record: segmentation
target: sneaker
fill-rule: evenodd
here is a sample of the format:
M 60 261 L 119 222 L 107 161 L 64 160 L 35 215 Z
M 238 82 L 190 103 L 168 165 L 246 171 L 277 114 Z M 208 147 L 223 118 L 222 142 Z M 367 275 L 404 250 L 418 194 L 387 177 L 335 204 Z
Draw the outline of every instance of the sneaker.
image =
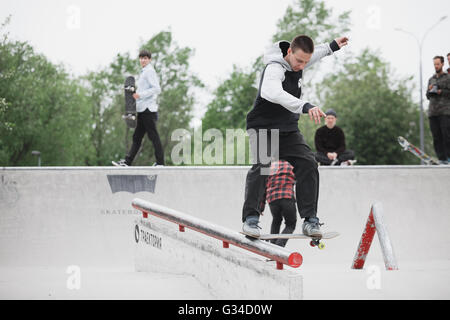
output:
M 303 224 L 302 229 L 303 234 L 308 236 L 315 237 L 322 237 L 322 233 L 320 229 L 320 225 L 319 220 L 317 217 L 313 217 L 306 220 L 306 218 Z
M 354 165 L 357 161 L 358 160 L 348 160 L 343 162 L 342 161 L 341 166 L 350 166 Z
M 121 159 L 121 160 L 117 162 L 113 161 L 112 162 L 113 165 L 115 166 L 124 167 L 128 167 L 128 165 L 124 159 Z
M 157 167 L 164 167 L 164 165 L 157 164 L 156 161 L 155 164 L 154 162 L 152 166 Z
M 255 238 L 259 238 L 260 237 L 260 233 L 259 229 L 262 229 L 258 226 L 259 218 L 258 216 L 249 216 L 244 223 L 243 226 L 242 232 L 247 235 Z

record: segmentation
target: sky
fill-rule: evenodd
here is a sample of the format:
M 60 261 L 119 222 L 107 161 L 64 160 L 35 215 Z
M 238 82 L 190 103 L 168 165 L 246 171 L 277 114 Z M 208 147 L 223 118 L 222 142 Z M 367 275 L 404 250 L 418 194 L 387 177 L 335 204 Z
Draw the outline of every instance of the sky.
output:
M 81 75 L 89 71 L 94 71 L 109 64 L 117 53 L 137 53 L 140 44 L 163 30 L 171 30 L 175 41 L 181 46 L 187 46 L 195 49 L 195 55 L 191 60 L 191 70 L 207 85 L 206 89 L 198 98 L 195 110 L 197 124 L 211 98 L 211 93 L 221 81 L 227 78 L 234 64 L 244 68 L 249 67 L 271 42 L 277 23 L 294 0 L 167 0 L 163 1 L 139 0 L 116 1 L 95 0 L 1 0 L 0 5 L 0 22 L 12 14 L 12 20 L 6 29 L 13 39 L 28 41 L 37 51 L 47 56 L 52 62 L 64 64 L 73 75 Z M 378 49 L 383 59 L 390 63 L 399 77 L 415 76 L 417 100 L 419 96 L 419 45 L 412 35 L 394 30 L 400 28 L 409 32 L 419 39 L 444 16 L 449 16 L 428 32 L 423 43 L 423 75 L 425 84 L 434 72 L 432 58 L 436 55 L 446 56 L 450 51 L 450 1 L 446 0 L 326 0 L 326 4 L 336 15 L 351 9 L 351 30 L 347 35 L 351 40 L 346 50 L 358 53 L 365 48 Z

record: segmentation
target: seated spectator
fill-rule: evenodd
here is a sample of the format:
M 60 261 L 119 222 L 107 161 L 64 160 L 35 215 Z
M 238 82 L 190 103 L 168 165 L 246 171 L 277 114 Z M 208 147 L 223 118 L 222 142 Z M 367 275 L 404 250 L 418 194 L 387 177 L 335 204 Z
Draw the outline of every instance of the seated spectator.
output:
M 323 165 L 351 165 L 355 162 L 354 159 L 355 156 L 353 150 L 346 150 L 345 136 L 343 131 L 340 127 L 336 126 L 337 116 L 336 112 L 332 109 L 331 109 L 326 112 L 325 125 L 317 130 L 315 136 L 315 143 L 316 151 L 315 155 L 316 161 Z

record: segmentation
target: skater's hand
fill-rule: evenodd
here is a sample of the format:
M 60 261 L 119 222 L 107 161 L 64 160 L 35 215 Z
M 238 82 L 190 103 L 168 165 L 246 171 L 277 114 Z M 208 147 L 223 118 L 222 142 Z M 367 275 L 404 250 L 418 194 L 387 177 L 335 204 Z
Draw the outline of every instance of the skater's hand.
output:
M 326 115 L 319 107 L 312 107 L 308 112 L 309 115 L 311 120 L 313 120 L 314 117 L 315 124 L 317 124 L 321 122 L 321 118 L 324 117 L 325 119 Z
M 335 39 L 335 40 L 339 46 L 339 48 L 343 48 L 342 47 L 347 45 L 348 44 L 348 40 L 350 40 L 346 37 L 342 37 Z
M 134 99 L 136 100 L 140 98 L 140 96 L 136 93 L 134 93 L 133 96 Z
M 330 153 L 327 153 L 327 157 L 331 160 L 335 160 L 337 157 L 337 153 L 332 152 L 328 152 Z

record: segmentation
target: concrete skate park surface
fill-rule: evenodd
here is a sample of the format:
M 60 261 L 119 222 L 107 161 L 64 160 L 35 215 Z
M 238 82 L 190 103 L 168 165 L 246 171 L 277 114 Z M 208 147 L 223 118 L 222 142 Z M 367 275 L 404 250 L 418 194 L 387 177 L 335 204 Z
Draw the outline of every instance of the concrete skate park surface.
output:
M 171 272 L 135 272 L 135 221 L 142 213 L 130 206 L 133 198 L 141 198 L 237 231 L 242 230 L 241 213 L 248 167 L 134 167 L 128 168 L 88 167 L 28 168 L 1 168 L 0 177 L 0 299 L 217 299 L 213 289 L 197 281 L 195 273 Z M 342 233 L 338 238 L 325 241 L 325 251 L 310 247 L 307 240 L 290 240 L 286 248 L 302 253 L 303 263 L 297 270 L 287 266 L 278 272 L 294 272 L 303 275 L 303 299 L 450 299 L 450 265 L 450 166 L 355 166 L 351 167 L 320 167 L 320 191 L 318 215 L 325 224 L 321 229 Z M 352 262 L 372 205 L 375 201 L 382 203 L 384 220 L 392 243 L 399 270 L 386 272 L 378 237 L 374 239 L 363 270 L 351 270 Z M 267 207 L 260 221 L 263 233 L 268 233 L 272 217 Z M 298 219 L 296 232 L 300 232 L 302 221 Z

